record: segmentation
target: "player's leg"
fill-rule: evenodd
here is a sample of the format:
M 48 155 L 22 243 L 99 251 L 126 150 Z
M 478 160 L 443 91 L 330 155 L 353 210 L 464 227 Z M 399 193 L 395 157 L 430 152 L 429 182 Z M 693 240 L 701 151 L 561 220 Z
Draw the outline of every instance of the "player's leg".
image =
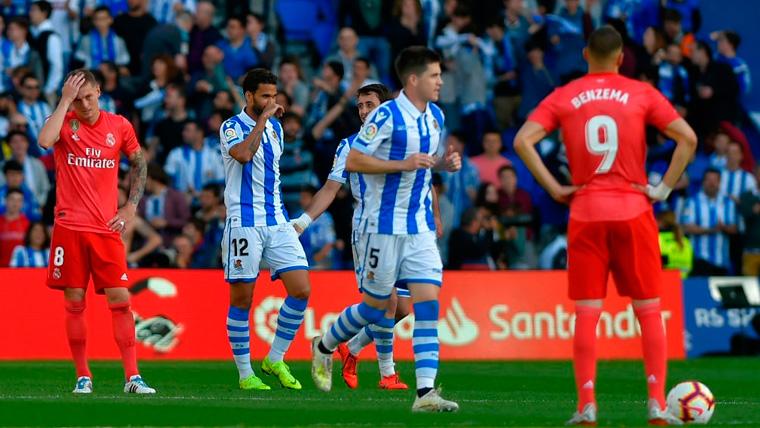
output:
M 571 219 L 568 232 L 568 275 L 569 297 L 575 301 L 575 321 L 573 343 L 573 365 L 577 396 L 577 411 L 567 424 L 592 424 L 596 422 L 596 405 L 595 394 L 597 357 L 596 350 L 596 329 L 601 312 L 602 300 L 606 295 L 606 289 L 609 273 L 609 251 L 607 247 L 607 230 L 604 222 L 580 222 Z
M 88 364 L 86 355 L 87 335 L 87 325 L 85 316 L 86 300 L 86 289 L 89 279 L 87 264 L 86 249 L 80 243 L 78 233 L 55 224 L 51 240 L 47 279 L 48 287 L 62 290 L 64 295 L 65 321 L 65 329 L 76 371 L 77 382 L 73 393 L 92 393 L 92 376 Z
M 394 328 L 396 322 L 395 318 L 398 300 L 397 290 L 394 286 L 394 289 L 388 307 L 382 320 L 369 326 L 376 348 L 378 362 L 381 378 L 379 385 L 380 389 L 403 390 L 408 389 L 407 385 L 400 381 L 399 377 L 395 370 L 395 366 L 393 356 L 393 350 Z
M 222 257 L 225 280 L 229 283 L 229 292 L 230 300 L 226 322 L 227 337 L 239 375 L 239 388 L 246 390 L 266 390 L 271 389 L 265 384 L 255 374 L 250 361 L 250 330 L 249 315 L 255 283 L 259 272 L 259 265 L 261 257 L 261 243 L 255 227 L 231 227 L 229 219 L 222 238 Z

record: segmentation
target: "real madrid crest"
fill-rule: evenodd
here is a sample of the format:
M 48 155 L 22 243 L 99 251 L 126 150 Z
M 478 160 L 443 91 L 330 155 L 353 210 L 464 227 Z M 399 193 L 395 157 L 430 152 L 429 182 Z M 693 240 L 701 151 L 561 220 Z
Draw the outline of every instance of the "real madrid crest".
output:
M 109 147 L 113 147 L 115 144 L 116 143 L 114 135 L 112 133 L 108 133 L 106 137 L 106 143 Z
M 76 119 L 72 119 L 70 122 L 70 128 L 71 128 L 73 132 L 77 132 L 80 127 L 80 122 Z

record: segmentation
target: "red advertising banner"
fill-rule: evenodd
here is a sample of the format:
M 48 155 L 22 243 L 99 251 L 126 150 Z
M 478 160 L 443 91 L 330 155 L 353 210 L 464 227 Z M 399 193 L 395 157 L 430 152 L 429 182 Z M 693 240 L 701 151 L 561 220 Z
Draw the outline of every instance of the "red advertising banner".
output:
M 512 359 L 570 359 L 572 354 L 573 303 L 566 297 L 567 277 L 565 272 L 445 272 L 441 297 L 441 322 L 438 328 L 443 359 L 493 360 Z M 180 270 L 137 270 L 129 272 L 138 341 L 138 354 L 141 359 L 227 359 L 231 357 L 225 329 L 229 292 L 220 271 Z M 33 269 L 0 269 L 0 312 L 4 326 L 0 330 L 0 359 L 66 359 L 70 356 L 63 325 L 64 314 L 62 293 L 44 286 L 45 271 Z M 309 360 L 309 339 L 327 327 L 345 306 L 359 301 L 353 272 L 312 272 L 312 293 L 302 327 L 287 356 L 289 360 Z M 639 330 L 630 302 L 616 295 L 611 286 L 598 329 L 600 358 L 617 359 L 637 358 L 641 356 Z M 263 272 L 256 286 L 251 314 L 252 325 L 251 346 L 254 359 L 265 355 L 274 336 L 278 308 L 286 295 L 280 281 L 272 283 Z M 111 319 L 104 298 L 90 290 L 87 297 L 88 355 L 96 359 L 118 359 L 118 350 L 112 338 Z M 670 358 L 684 358 L 682 287 L 677 272 L 667 272 L 664 286 L 663 312 Z M 400 360 L 412 360 L 411 339 L 414 319 L 412 315 L 396 326 L 395 357 Z M 368 356 L 375 351 L 371 345 L 366 351 Z

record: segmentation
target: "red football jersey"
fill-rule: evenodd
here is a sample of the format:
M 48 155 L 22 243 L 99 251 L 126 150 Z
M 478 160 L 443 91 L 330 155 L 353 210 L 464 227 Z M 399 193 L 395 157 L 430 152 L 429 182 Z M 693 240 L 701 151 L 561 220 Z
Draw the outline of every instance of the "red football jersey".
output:
M 0 216 L 0 267 L 9 267 L 13 250 L 16 246 L 24 244 L 24 238 L 30 223 L 28 219 L 23 214 L 13 221 L 8 221 L 4 216 Z
M 571 201 L 571 217 L 583 221 L 614 221 L 634 218 L 652 207 L 648 199 L 641 191 L 634 188 L 632 184 L 647 185 L 646 160 L 647 147 L 645 133 L 646 125 L 650 124 L 661 130 L 680 117 L 668 100 L 655 88 L 649 84 L 627 78 L 615 73 L 593 73 L 573 81 L 555 91 L 542 101 L 528 119 L 538 123 L 550 133 L 559 127 L 567 153 L 573 184 L 581 187 Z
M 133 127 L 124 117 L 101 110 L 97 121 L 92 126 L 80 120 L 73 111 L 67 113 L 59 138 L 54 147 L 56 171 L 56 195 L 55 222 L 73 230 L 101 233 L 112 233 L 106 225 L 116 214 L 118 207 L 118 171 L 121 152 L 128 156 L 140 149 Z

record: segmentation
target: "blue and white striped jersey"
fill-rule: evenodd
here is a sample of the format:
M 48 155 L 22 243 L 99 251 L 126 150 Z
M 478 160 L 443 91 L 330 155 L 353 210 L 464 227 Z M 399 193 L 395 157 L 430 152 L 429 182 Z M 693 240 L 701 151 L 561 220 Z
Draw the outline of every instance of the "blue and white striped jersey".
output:
M 243 165 L 229 155 L 229 149 L 245 140 L 257 123 L 243 110 L 240 114 L 232 117 L 224 122 L 220 130 L 220 145 L 225 171 L 225 187 L 224 198 L 228 217 L 240 217 L 242 227 L 269 226 L 287 223 L 289 219 L 281 197 L 280 186 L 279 160 L 283 151 L 282 125 L 275 118 L 270 118 L 262 137 L 261 145 L 251 161 Z
M 38 250 L 20 245 L 15 247 L 12 253 L 10 264 L 10 267 L 47 267 L 49 258 L 49 248 Z
M 387 174 L 363 175 L 368 188 L 365 194 L 365 205 L 360 222 L 365 233 L 393 234 L 415 234 L 435 230 L 432 202 L 431 169 Z M 350 148 L 383 160 L 402 160 L 416 153 L 438 154 L 444 123 L 444 117 L 441 109 L 433 103 L 428 103 L 424 112 L 419 112 L 402 91 L 397 98 L 384 103 L 373 112 Z
M 738 219 L 736 205 L 728 195 L 721 193 L 715 198 L 711 199 L 701 190 L 698 194 L 688 200 L 682 214 L 681 223 L 685 225 L 690 224 L 709 229 L 716 227 L 720 223 L 729 226 L 738 224 Z M 729 238 L 725 233 L 715 233 L 689 236 L 693 246 L 695 258 L 705 260 L 716 266 L 728 268 L 730 266 L 729 249 L 730 245 Z
M 199 192 L 207 184 L 220 183 L 224 181 L 224 165 L 218 150 L 204 145 L 201 149 L 196 151 L 189 145 L 185 145 L 173 149 L 168 155 L 165 168 L 166 173 L 172 178 L 172 184 L 175 189 L 186 192 L 190 189 Z
M 356 139 L 359 134 L 355 134 L 341 140 L 336 150 L 333 166 L 328 176 L 328 179 L 343 184 L 349 182 L 350 188 L 355 201 L 354 213 L 352 217 L 352 229 L 357 230 L 365 205 L 365 196 L 367 192 L 367 185 L 362 173 L 350 172 L 346 170 L 346 162 L 348 154 Z
M 745 192 L 754 192 L 757 188 L 757 183 L 755 177 L 750 173 L 744 170 L 740 169 L 733 171 L 724 168 L 721 173 L 721 192 L 726 195 L 738 198 Z

